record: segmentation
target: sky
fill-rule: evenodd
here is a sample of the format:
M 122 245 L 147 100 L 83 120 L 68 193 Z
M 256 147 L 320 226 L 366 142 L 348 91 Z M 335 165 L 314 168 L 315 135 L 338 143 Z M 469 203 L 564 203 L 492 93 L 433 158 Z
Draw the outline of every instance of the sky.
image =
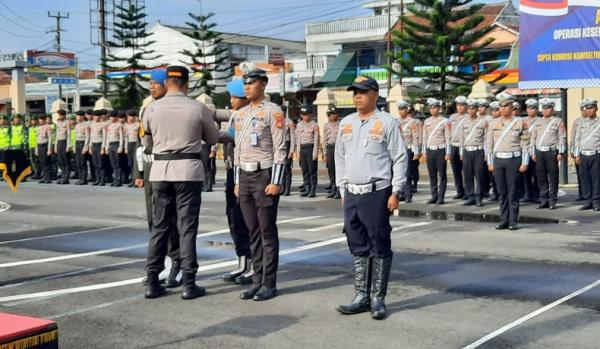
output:
M 214 12 L 213 22 L 217 23 L 216 31 L 238 33 L 296 40 L 304 40 L 304 23 L 334 19 L 369 15 L 371 12 L 360 7 L 364 0 L 188 0 L 145 0 L 147 19 L 150 26 L 159 21 L 164 24 L 177 25 L 185 25 L 189 12 L 200 13 L 201 9 L 205 13 Z M 0 54 L 19 52 L 29 49 L 44 50 L 55 50 L 55 34 L 46 32 L 56 27 L 56 18 L 48 18 L 48 10 L 53 15 L 60 13 L 64 15 L 69 14 L 69 18 L 62 19 L 62 50 L 76 53 L 82 68 L 96 68 L 99 60 L 99 48 L 90 44 L 90 2 L 96 3 L 96 0 L 0 0 Z M 499 0 L 482 0 L 489 3 Z

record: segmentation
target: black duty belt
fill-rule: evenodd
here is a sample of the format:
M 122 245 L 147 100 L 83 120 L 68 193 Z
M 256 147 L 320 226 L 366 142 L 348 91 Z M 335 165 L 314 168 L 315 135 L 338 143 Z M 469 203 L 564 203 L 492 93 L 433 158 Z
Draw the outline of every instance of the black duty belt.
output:
M 154 156 L 154 161 L 159 160 L 157 161 L 164 160 L 202 160 L 202 154 L 200 153 L 170 153 L 166 154 L 153 154 Z
M 315 146 L 314 145 L 314 143 L 305 143 L 307 144 L 303 144 L 299 145 L 302 147 L 300 148 L 306 148 Z
M 335 143 L 333 144 L 326 144 L 326 147 L 329 148 L 335 147 Z

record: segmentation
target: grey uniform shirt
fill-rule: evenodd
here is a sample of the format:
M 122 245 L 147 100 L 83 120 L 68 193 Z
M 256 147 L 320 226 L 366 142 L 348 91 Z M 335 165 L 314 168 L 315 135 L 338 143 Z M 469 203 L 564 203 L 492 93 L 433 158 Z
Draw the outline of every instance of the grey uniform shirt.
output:
M 537 148 L 551 148 L 552 150 L 557 149 L 559 153 L 564 154 L 566 151 L 566 130 L 564 124 L 560 118 L 556 117 L 543 117 L 536 121 L 533 127 L 529 128 L 530 134 L 530 140 L 532 155 Z
M 132 123 L 128 123 L 124 125 L 125 137 L 127 143 L 136 143 L 139 135 L 140 124 L 136 122 Z
M 468 118 L 468 114 L 462 114 L 456 113 L 451 115 L 449 119 L 451 136 L 450 141 L 452 146 L 459 147 L 460 145 L 460 139 L 459 139 L 462 126 L 467 118 Z
M 583 120 L 586 118 L 582 116 L 574 120 L 570 133 L 570 142 L 571 142 L 569 151 L 573 154 L 575 153 L 575 138 L 577 134 L 577 132 L 580 127 Z
M 90 127 L 88 123 L 86 122 L 80 122 L 75 125 L 75 140 L 78 141 L 84 141 L 83 152 L 87 152 L 89 148 L 90 138 Z
M 407 148 L 411 149 L 414 155 L 418 155 L 421 154 L 421 147 L 422 143 L 421 139 L 422 131 L 421 126 L 421 122 L 417 119 L 408 116 L 404 118 L 401 117 L 397 119 L 403 140 Z
M 296 129 L 296 151 L 299 151 L 301 146 L 307 144 L 314 144 L 313 151 L 313 159 L 316 159 L 318 154 L 319 136 L 319 128 L 316 122 L 311 120 L 310 122 L 301 121 L 297 124 Z
M 46 124 L 47 125 L 40 125 L 38 131 L 37 144 L 51 144 L 52 142 L 52 136 L 53 132 L 52 131 L 51 126 Z M 49 147 L 49 151 L 51 150 Z
M 344 195 L 347 184 L 359 185 L 372 183 L 382 180 L 390 181 L 394 192 L 399 192 L 406 181 L 406 171 L 408 164 L 406 147 L 401 136 L 397 120 L 387 113 L 376 110 L 367 120 L 361 121 L 357 113 L 349 115 L 341 121 L 336 142 L 335 154 L 336 184 L 340 189 L 341 194 Z
M 153 154 L 187 153 L 200 154 L 202 150 L 201 144 L 202 140 L 211 145 L 216 144 L 219 137 L 219 132 L 214 123 L 211 110 L 203 103 L 196 101 L 179 92 L 168 92 L 164 97 L 148 105 L 144 112 L 142 123 L 145 133 L 152 136 L 153 148 Z M 159 160 L 155 157 L 149 176 L 149 181 L 204 181 L 204 169 L 201 159 L 169 160 Z
M 329 145 L 335 145 L 337 136 L 339 130 L 339 126 L 340 122 L 336 121 L 337 122 L 329 122 L 325 123 L 323 132 L 324 132 L 323 148 L 323 152 L 326 152 L 326 146 Z
M 105 126 L 103 122 L 99 122 L 93 121 L 90 124 L 90 143 L 95 144 L 99 143 L 104 144 L 105 132 Z
M 486 118 L 481 116 L 478 116 L 474 118 L 467 116 L 464 120 L 462 124 L 461 130 L 459 130 L 460 156 L 464 155 L 465 147 L 484 147 L 485 145 L 488 127 L 488 122 Z
M 496 153 L 511 153 L 522 152 L 522 165 L 528 165 L 530 156 L 529 151 L 530 140 L 527 125 L 522 118 L 514 117 L 507 119 L 500 117 L 493 120 L 489 126 L 486 141 L 486 147 L 488 162 L 489 165 L 493 165 L 494 158 Z M 500 139 L 505 130 L 507 130 L 506 135 L 503 139 Z M 512 128 L 508 129 L 509 125 Z
M 119 122 L 112 122 L 106 127 L 105 147 L 108 148 L 109 144 L 118 142 L 118 151 L 121 152 L 123 151 L 124 143 L 124 134 L 123 125 Z
M 588 118 L 583 119 L 579 128 L 576 134 L 575 141 L 575 156 L 580 156 L 582 151 L 600 151 L 600 118 L 597 116 L 592 119 Z
M 447 156 L 451 154 L 450 143 L 450 121 L 441 115 L 434 117 L 429 117 L 424 121 L 423 130 L 423 153 L 426 153 L 426 150 L 432 147 L 436 147 L 445 146 Z
M 57 147 L 56 142 L 61 141 L 66 141 L 67 145 L 67 148 L 71 147 L 71 143 L 69 135 L 70 135 L 70 126 L 67 120 L 57 120 L 55 124 L 56 126 L 56 136 L 54 150 L 56 152 L 58 151 Z

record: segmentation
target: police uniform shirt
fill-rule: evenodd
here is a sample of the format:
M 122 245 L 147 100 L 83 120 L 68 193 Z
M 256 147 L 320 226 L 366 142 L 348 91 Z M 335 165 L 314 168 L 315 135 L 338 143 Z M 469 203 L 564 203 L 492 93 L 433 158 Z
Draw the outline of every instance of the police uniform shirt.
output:
M 488 128 L 488 122 L 485 117 L 479 116 L 472 118 L 469 116 L 467 116 L 462 125 L 462 127 L 459 133 L 460 153 L 461 157 L 464 153 L 466 147 L 484 147 L 485 145 Z
M 65 141 L 66 139 L 67 144 L 67 148 L 71 147 L 69 134 L 70 136 L 70 125 L 69 125 L 67 120 L 57 120 L 55 124 L 56 125 L 55 132 L 56 137 L 55 142 L 61 141 Z
M 408 166 L 406 148 L 401 136 L 397 120 L 387 113 L 376 110 L 365 122 L 359 118 L 358 113 L 354 113 L 343 119 L 340 123 L 335 152 L 336 184 L 340 189 L 340 194 L 345 195 L 345 185 L 350 184 L 359 185 L 372 183 L 382 180 L 387 180 L 391 182 L 393 192 L 399 192 L 406 181 L 406 170 Z
M 415 155 L 420 154 L 421 144 L 421 125 L 420 121 L 407 115 L 406 119 L 401 117 L 397 119 L 403 140 L 407 148 L 411 149 Z
M 451 115 L 449 119 L 450 127 L 451 137 L 450 141 L 452 146 L 459 147 L 460 145 L 459 134 L 462 128 L 462 125 L 469 116 L 466 114 L 462 114 L 456 113 Z
M 83 152 L 85 152 L 88 150 L 90 141 L 90 128 L 87 122 L 80 122 L 75 125 L 75 140 L 78 141 L 84 141 Z
M 90 143 L 104 143 L 105 133 L 104 123 L 100 122 L 92 121 L 90 124 Z
M 239 166 L 243 164 L 254 164 L 273 161 L 272 177 L 271 182 L 274 184 L 281 184 L 283 174 L 283 170 L 287 156 L 285 144 L 285 117 L 280 107 L 273 103 L 269 102 L 263 100 L 258 106 L 254 107 L 250 104 L 233 113 L 233 124 L 235 128 L 235 140 L 234 163 L 236 167 L 235 183 L 239 185 Z
M 508 120 L 503 117 L 498 117 L 490 124 L 487 136 L 486 145 L 488 164 L 493 165 L 494 157 L 496 153 L 515 153 L 520 152 L 522 157 L 522 165 L 529 165 L 529 134 L 526 123 L 524 122 L 522 118 L 514 117 Z M 504 131 L 511 123 L 512 125 L 511 129 L 508 131 L 500 144 L 496 144 Z
M 446 154 L 450 155 L 451 152 L 450 147 L 450 121 L 441 115 L 434 117 L 430 117 L 425 120 L 423 127 L 423 153 L 432 147 L 437 147 L 444 146 L 446 150 Z
M 292 152 L 293 153 L 296 146 L 296 141 L 295 126 L 294 122 L 290 119 L 286 117 L 286 123 L 285 142 L 289 141 L 290 143 L 290 152 Z
M 202 150 L 202 140 L 211 145 L 216 144 L 219 137 L 219 131 L 215 126 L 210 109 L 204 104 L 187 97 L 183 92 L 168 92 L 164 97 L 148 105 L 144 112 L 142 123 L 145 133 L 152 136 L 152 154 L 184 153 L 201 154 Z M 159 160 L 155 158 L 150 172 L 149 181 L 205 181 L 205 176 L 204 168 L 201 159 L 165 160 Z
M 324 131 L 324 145 L 323 150 L 325 153 L 326 149 L 325 149 L 327 145 L 335 145 L 337 136 L 339 129 L 339 120 L 335 122 L 329 122 L 325 123 L 323 133 Z
M 318 124 L 314 121 L 311 120 L 310 122 L 301 121 L 297 124 L 296 129 L 296 145 L 299 151 L 301 145 L 310 144 L 314 144 L 315 146 L 313 149 L 313 158 L 317 158 L 316 157 L 318 153 L 319 135 L 319 131 Z
M 575 156 L 579 156 L 585 151 L 600 151 L 600 117 L 594 117 L 593 119 L 587 118 L 583 119 L 580 126 L 577 131 L 575 139 Z
M 51 144 L 53 132 L 51 126 L 47 124 L 39 126 L 37 144 Z
M 586 117 L 578 117 L 578 118 L 574 120 L 571 130 L 570 135 L 570 142 L 571 140 L 570 151 L 573 155 L 574 154 L 575 146 L 575 139 L 577 132 L 580 127 L 582 122 L 585 118 Z
M 112 122 L 107 126 L 106 131 L 106 138 L 105 146 L 107 149 L 110 143 L 118 142 L 119 143 L 118 147 L 118 151 L 121 152 L 123 151 L 124 143 L 124 135 L 123 124 L 117 121 L 118 122 Z
M 566 130 L 564 124 L 560 118 L 556 117 L 543 117 L 536 121 L 532 129 L 530 129 L 530 141 L 532 152 L 535 152 L 536 149 L 541 151 L 558 150 L 559 153 L 564 154 L 566 150 Z
M 124 127 L 126 142 L 131 143 L 137 142 L 137 139 L 139 135 L 140 126 L 139 123 L 133 122 L 134 123 L 129 123 L 124 125 Z

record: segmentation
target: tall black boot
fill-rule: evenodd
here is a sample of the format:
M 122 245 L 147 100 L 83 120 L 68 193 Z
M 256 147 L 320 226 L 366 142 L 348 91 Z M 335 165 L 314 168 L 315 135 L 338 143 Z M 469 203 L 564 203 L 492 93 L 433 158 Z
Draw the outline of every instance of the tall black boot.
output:
M 312 185 L 308 184 L 306 185 L 305 185 L 304 189 L 300 194 L 301 197 L 305 197 L 309 196 L 309 192 L 310 193 L 312 189 Z
M 114 186 L 117 187 L 121 187 L 122 185 L 122 171 L 121 169 L 117 169 L 116 171 L 115 169 L 114 182 Z
M 178 260 L 172 260 L 172 262 L 170 272 L 168 276 L 165 280 L 165 286 L 168 288 L 175 288 L 180 286 L 181 284 L 177 279 L 177 275 L 179 274 L 180 270 L 180 261 Z
M 387 315 L 386 308 L 384 303 L 387 290 L 392 260 L 392 256 L 385 258 L 373 258 L 373 285 L 371 295 L 371 318 L 379 320 L 384 319 Z
M 193 299 L 206 295 L 206 289 L 195 284 L 195 272 L 184 272 L 182 276 L 183 290 L 182 288 L 181 298 L 186 300 Z
M 355 296 L 349 305 L 340 305 L 335 309 L 339 312 L 345 315 L 351 315 L 369 311 L 370 310 L 371 266 L 372 260 L 368 257 L 353 256 L 354 268 L 354 280 Z
M 312 183 L 311 184 L 308 196 L 309 198 L 313 198 L 316 197 L 316 191 L 317 185 L 316 181 Z
M 105 171 L 103 168 L 100 172 L 99 179 L 99 181 L 98 185 L 103 186 L 106 184 L 105 179 Z
M 329 194 L 325 197 L 330 198 L 334 198 L 336 194 L 337 190 L 335 183 L 331 182 L 330 183 L 330 187 Z
M 335 192 L 334 199 L 341 199 L 341 194 L 339 188 L 335 187 Z
M 147 275 L 145 298 L 157 298 L 166 293 L 166 289 L 162 286 L 160 284 L 159 280 L 158 273 L 150 273 L 150 271 Z
M 223 280 L 227 282 L 232 282 L 246 271 L 248 266 L 247 263 L 249 259 L 245 256 L 239 256 L 238 259 L 238 267 L 234 270 L 228 273 L 223 276 Z
M 241 285 L 251 284 L 253 281 L 253 277 L 254 273 L 252 261 L 249 257 L 248 257 L 247 262 L 246 270 L 234 280 L 236 284 Z
M 69 184 L 70 174 L 70 166 L 66 165 L 64 169 L 65 171 L 62 176 L 63 178 L 62 183 L 65 184 Z

